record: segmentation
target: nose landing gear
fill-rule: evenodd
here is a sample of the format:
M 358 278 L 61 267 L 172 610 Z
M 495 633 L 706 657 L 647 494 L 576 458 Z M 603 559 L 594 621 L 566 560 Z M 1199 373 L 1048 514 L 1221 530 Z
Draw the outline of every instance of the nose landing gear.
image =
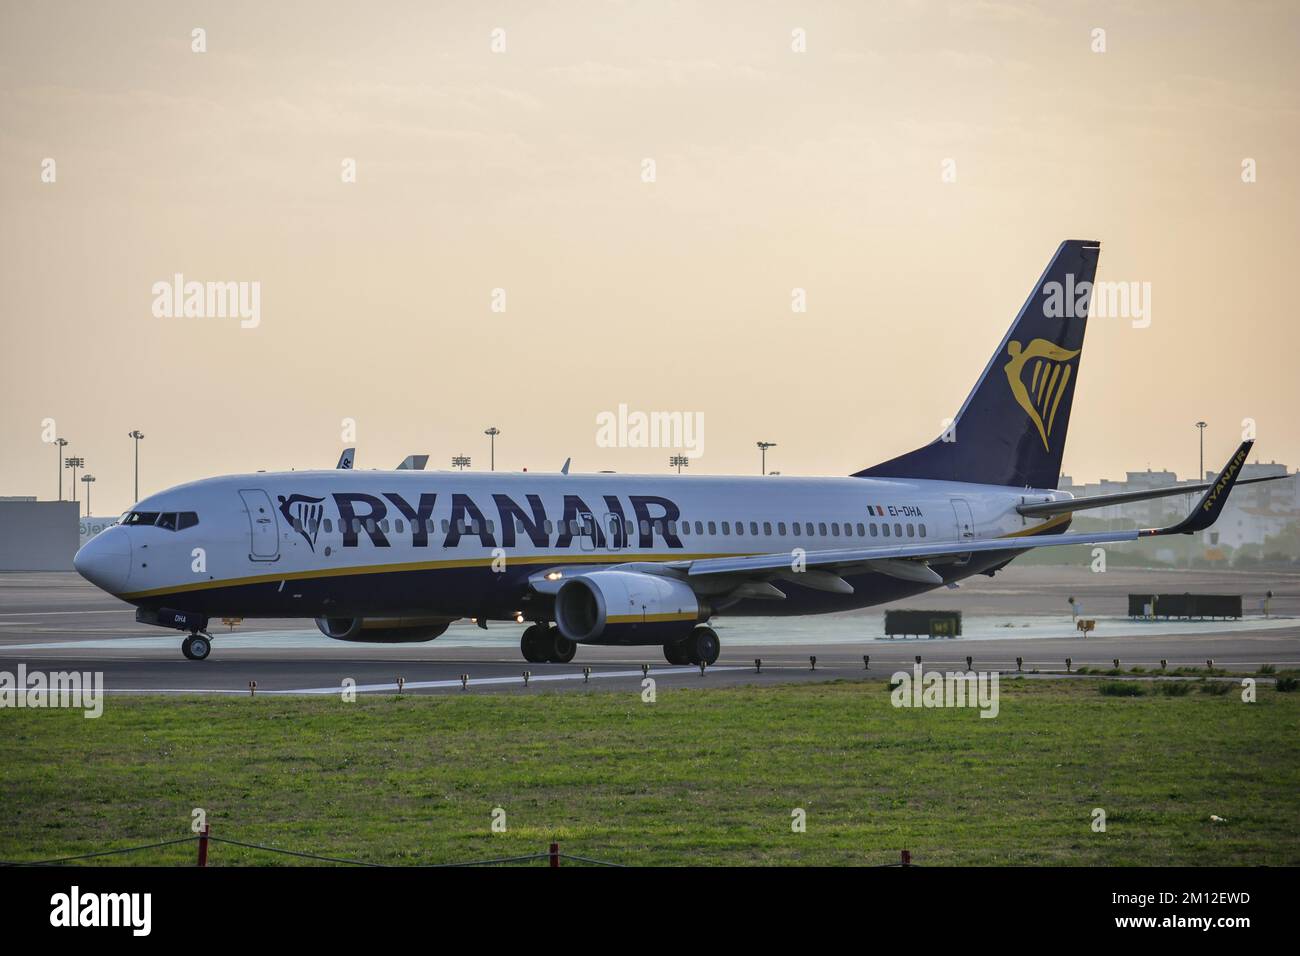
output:
M 211 636 L 203 632 L 196 631 L 182 642 L 181 649 L 184 656 L 190 660 L 204 660 L 209 656 L 211 649 Z

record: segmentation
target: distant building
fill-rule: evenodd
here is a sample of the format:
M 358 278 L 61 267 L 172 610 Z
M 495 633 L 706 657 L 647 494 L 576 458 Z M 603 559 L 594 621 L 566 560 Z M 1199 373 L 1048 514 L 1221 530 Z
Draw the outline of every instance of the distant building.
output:
M 1235 550 L 1245 545 L 1262 545 L 1266 538 L 1278 535 L 1300 522 L 1300 472 L 1291 473 L 1285 464 L 1255 462 L 1244 465 L 1240 478 L 1276 477 L 1274 481 L 1236 487 L 1216 525 L 1201 534 L 1207 550 L 1226 548 Z M 1149 468 L 1143 471 L 1128 471 L 1123 482 L 1104 479 L 1096 483 L 1078 485 L 1068 476 L 1062 476 L 1058 487 L 1073 494 L 1076 498 L 1210 482 L 1217 478 L 1217 472 L 1207 472 L 1203 479 L 1179 480 L 1175 472 L 1164 470 L 1154 471 Z M 1189 490 L 1187 496 L 1174 496 L 1111 506 L 1081 513 L 1080 517 L 1129 520 L 1144 526 L 1158 526 L 1186 514 L 1202 492 Z
M 73 571 L 72 559 L 78 548 L 78 504 L 70 501 L 38 501 L 33 497 L 0 499 L 0 527 L 5 531 L 0 537 L 0 571 Z

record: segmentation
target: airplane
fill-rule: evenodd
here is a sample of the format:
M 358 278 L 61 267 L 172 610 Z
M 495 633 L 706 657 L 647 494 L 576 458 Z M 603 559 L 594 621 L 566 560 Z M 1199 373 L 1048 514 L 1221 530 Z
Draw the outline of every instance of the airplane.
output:
M 980 574 L 991 576 L 1019 555 L 1039 547 L 1107 544 L 1202 531 L 1217 521 L 1253 445 L 1243 441 L 1213 482 L 1079 499 L 1057 489 L 1100 243 L 1069 239 L 1061 243 L 947 431 L 927 445 L 845 477 L 592 475 L 350 470 L 350 454 L 335 470 L 244 474 L 198 480 L 150 496 L 76 553 L 75 568 L 89 581 L 137 607 L 137 621 L 185 632 L 183 656 L 203 661 L 212 649 L 207 620 L 214 617 L 313 618 L 322 634 L 341 641 L 395 643 L 433 641 L 455 620 L 532 622 L 521 636 L 521 653 L 529 663 L 568 663 L 580 645 L 659 645 L 669 664 L 712 665 L 721 653 L 714 617 L 804 615 L 846 610 L 895 601 Z M 1076 511 L 1202 490 L 1191 514 L 1167 528 L 1067 533 Z

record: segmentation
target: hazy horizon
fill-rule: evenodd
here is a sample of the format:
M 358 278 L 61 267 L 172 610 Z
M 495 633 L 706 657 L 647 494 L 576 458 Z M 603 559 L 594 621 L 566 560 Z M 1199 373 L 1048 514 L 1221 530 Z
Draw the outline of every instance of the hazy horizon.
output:
M 132 502 L 132 429 L 141 429 L 141 495 L 217 473 L 332 467 L 344 445 L 357 445 L 357 468 L 391 468 L 412 452 L 445 469 L 458 453 L 488 467 L 487 426 L 498 426 L 497 469 L 644 472 L 668 474 L 671 449 L 600 447 L 597 416 L 620 409 L 702 415 L 705 449 L 686 472 L 756 474 L 759 439 L 775 442 L 766 467 L 790 475 L 845 475 L 934 439 L 965 398 L 1061 239 L 1100 239 L 1099 281 L 1149 284 L 1149 323 L 1123 316 L 1090 321 L 1062 470 L 1080 484 L 1148 468 L 1197 473 L 1197 420 L 1206 420 L 1205 467 L 1218 468 L 1241 439 L 1243 418 L 1257 423 L 1255 458 L 1300 466 L 1295 357 L 1300 341 L 1284 286 L 1298 242 L 1300 91 L 1294 76 L 1300 8 L 1284 3 L 1061 4 L 986 0 L 969 4 L 921 1 L 892 4 L 497 3 L 439 10 L 421 3 L 8 4 L 0 12 L 0 269 L 5 294 L 0 371 L 0 495 L 56 495 L 55 448 L 41 441 L 49 418 L 94 476 L 94 513 L 118 514 Z M 197 282 L 258 284 L 259 320 L 159 316 L 155 287 L 178 274 Z M 794 289 L 806 290 L 807 312 L 791 311 Z

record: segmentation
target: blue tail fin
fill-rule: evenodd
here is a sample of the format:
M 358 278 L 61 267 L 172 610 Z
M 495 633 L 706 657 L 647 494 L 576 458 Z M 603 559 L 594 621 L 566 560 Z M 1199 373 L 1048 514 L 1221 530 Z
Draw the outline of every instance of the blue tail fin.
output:
M 900 477 L 947 480 L 1021 487 L 1052 488 L 1057 487 L 1100 247 L 1098 241 L 1066 240 L 1060 246 L 947 432 L 930 444 L 856 473 L 854 477 Z

